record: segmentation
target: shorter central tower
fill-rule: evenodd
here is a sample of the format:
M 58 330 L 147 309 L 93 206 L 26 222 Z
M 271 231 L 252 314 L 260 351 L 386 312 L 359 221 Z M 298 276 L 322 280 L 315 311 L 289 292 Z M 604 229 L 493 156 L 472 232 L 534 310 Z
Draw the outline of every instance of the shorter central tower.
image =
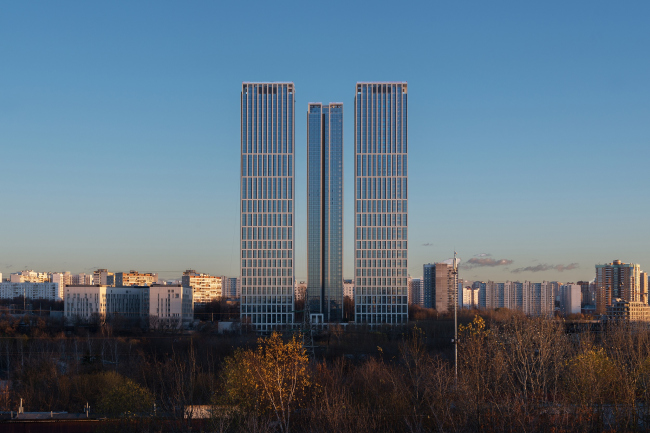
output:
M 308 218 L 308 276 L 307 299 L 312 314 L 321 315 L 320 319 L 328 323 L 342 321 L 343 297 L 343 278 L 342 271 L 343 253 L 342 249 L 343 225 L 343 103 L 324 104 L 320 103 L 310 103 L 308 107 L 307 120 L 308 182 L 307 186 Z

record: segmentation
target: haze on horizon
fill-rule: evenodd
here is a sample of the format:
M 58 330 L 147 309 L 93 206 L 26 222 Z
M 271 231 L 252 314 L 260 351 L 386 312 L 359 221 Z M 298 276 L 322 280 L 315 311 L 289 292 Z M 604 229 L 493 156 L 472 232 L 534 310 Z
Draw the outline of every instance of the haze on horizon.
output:
M 650 160 L 650 64 L 647 2 L 546 2 L 538 4 L 511 2 L 424 2 L 353 4 L 335 1 L 318 8 L 307 2 L 222 4 L 218 2 L 87 3 L 5 2 L 0 19 L 0 134 L 1 236 L 0 269 L 4 276 L 22 270 L 87 272 L 98 268 L 160 272 L 161 278 L 177 278 L 186 268 L 217 275 L 238 275 L 240 98 L 241 81 L 294 81 L 296 88 L 296 280 L 306 280 L 306 120 L 307 102 L 344 102 L 345 225 L 344 276 L 352 278 L 353 104 L 355 82 L 366 80 L 404 80 L 409 84 L 409 270 L 412 276 L 422 275 L 422 264 L 449 259 L 456 249 L 462 260 L 461 279 L 578 281 L 594 279 L 594 265 L 618 259 L 650 269 L 650 184 L 647 167 Z

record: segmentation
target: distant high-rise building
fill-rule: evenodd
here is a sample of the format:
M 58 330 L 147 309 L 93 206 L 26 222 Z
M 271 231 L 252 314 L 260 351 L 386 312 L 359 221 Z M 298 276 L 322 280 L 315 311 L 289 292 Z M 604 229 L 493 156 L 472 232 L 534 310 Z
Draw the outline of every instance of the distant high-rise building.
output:
M 235 277 L 234 278 L 223 276 L 221 277 L 222 285 L 222 293 L 225 298 L 229 299 L 233 299 L 240 298 L 241 287 L 240 286 L 240 279 Z
M 581 286 L 578 284 L 568 284 L 560 286 L 559 294 L 560 298 L 560 312 L 565 315 L 572 314 L 579 314 L 581 311 Z
M 478 307 L 489 309 L 502 308 L 517 309 L 528 315 L 543 316 L 549 316 L 553 314 L 554 308 L 554 300 L 553 296 L 554 284 L 545 281 L 541 283 L 533 283 L 528 281 L 520 282 L 507 281 L 503 283 L 490 281 L 486 282 L 475 281 L 472 285 L 472 289 L 478 291 Z
M 223 278 L 202 273 L 198 273 L 194 270 L 186 270 L 183 274 L 181 280 L 182 286 L 192 288 L 192 298 L 193 304 L 206 304 L 212 301 L 222 299 L 222 279 Z
M 415 305 L 422 306 L 424 305 L 423 298 L 423 293 L 422 286 L 423 278 L 416 278 L 408 277 L 408 300 L 409 304 Z
M 454 268 L 453 264 L 445 262 L 438 262 L 440 263 L 428 264 L 423 265 L 423 281 L 425 304 L 425 308 L 435 308 L 439 313 L 453 311 L 456 297 L 456 292 L 458 285 L 457 276 L 454 272 Z M 430 304 L 426 305 L 429 300 Z
M 408 316 L 407 216 L 408 212 L 407 157 L 408 144 L 407 123 L 407 82 L 360 82 L 356 84 L 354 141 L 355 147 L 355 237 L 356 322 L 373 324 L 386 323 L 406 323 Z
M 581 307 L 583 308 L 587 307 L 588 308 L 595 308 L 596 304 L 596 295 L 595 282 L 583 281 L 578 281 L 577 285 L 580 285 L 581 289 Z
M 115 286 L 115 277 L 113 272 L 110 272 L 106 269 L 99 269 L 93 272 L 93 280 L 92 284 L 96 285 L 100 285 Z
M 307 288 L 307 283 L 304 281 L 295 281 L 294 294 L 296 300 L 303 300 L 306 294 Z
M 462 307 L 470 309 L 479 307 L 479 288 L 474 288 L 470 286 L 467 286 L 462 289 L 463 302 Z
M 554 311 L 553 285 L 546 281 L 541 282 L 543 283 L 530 283 L 530 294 L 529 303 L 524 308 L 524 312 L 529 315 L 538 316 L 552 316 Z
M 295 93 L 294 83 L 247 83 L 242 83 L 241 102 L 241 243 L 241 322 L 252 324 L 255 329 L 264 331 L 282 327 L 293 322 L 294 288 L 294 199 L 295 111 L 294 107 Z
M 354 300 L 354 295 L 355 289 L 354 284 L 354 280 L 349 279 L 345 279 L 347 280 L 344 280 L 344 297 L 348 297 L 353 300 Z
M 648 288 L 649 290 L 648 284 L 649 286 L 648 273 L 646 272 L 640 272 L 640 302 L 647 304 L 649 300 L 648 295 Z
M 435 264 L 423 264 L 423 274 L 421 286 L 422 294 L 421 292 L 422 306 L 426 308 L 435 308 Z
M 636 302 L 641 302 L 641 287 L 640 266 L 637 264 L 627 263 L 623 263 L 619 260 L 615 260 L 611 263 L 605 264 L 595 266 L 596 272 L 596 314 L 606 314 L 607 306 L 611 305 L 614 299 L 620 298 L 625 301 Z
M 308 107 L 307 122 L 307 238 L 308 285 L 307 293 L 311 314 L 322 314 L 324 322 L 340 322 L 343 317 L 343 189 L 343 103 L 332 103 L 325 105 L 318 103 L 310 103 Z

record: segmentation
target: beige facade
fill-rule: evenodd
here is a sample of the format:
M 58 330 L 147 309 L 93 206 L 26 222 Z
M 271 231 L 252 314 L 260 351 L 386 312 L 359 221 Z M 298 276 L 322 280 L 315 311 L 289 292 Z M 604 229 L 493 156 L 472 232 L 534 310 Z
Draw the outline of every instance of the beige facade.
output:
M 434 308 L 441 313 L 453 311 L 455 300 L 457 282 L 453 264 L 441 262 L 435 264 Z
M 304 281 L 295 281 L 294 286 L 294 296 L 296 300 L 300 300 L 304 298 L 304 295 L 307 289 L 307 283 Z
M 193 292 L 193 304 L 205 304 L 222 298 L 222 279 L 223 278 L 206 274 L 198 273 L 194 270 L 187 270 L 183 273 L 182 280 L 182 286 L 192 288 Z
M 350 299 L 354 299 L 354 280 L 344 280 L 343 288 L 344 292 L 343 291 L 344 297 L 349 297 Z
M 627 301 L 616 297 L 606 309 L 608 319 L 615 320 L 623 320 L 633 322 L 650 322 L 650 305 L 636 301 Z
M 132 270 L 129 273 L 121 272 L 115 274 L 115 287 L 138 286 L 150 286 L 158 282 L 158 273 L 140 273 L 136 271 Z

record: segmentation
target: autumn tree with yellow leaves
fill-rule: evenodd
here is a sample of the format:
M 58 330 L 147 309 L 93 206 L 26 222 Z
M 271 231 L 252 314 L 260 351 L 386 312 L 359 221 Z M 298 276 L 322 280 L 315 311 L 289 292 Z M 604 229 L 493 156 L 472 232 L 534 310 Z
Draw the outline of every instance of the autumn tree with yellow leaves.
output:
M 279 333 L 274 332 L 269 338 L 259 338 L 257 350 L 240 350 L 226 360 L 223 372 L 225 390 L 229 399 L 245 411 L 272 416 L 282 432 L 289 432 L 292 412 L 304 406 L 311 383 L 308 367 L 309 361 L 306 351 L 302 345 L 300 336 L 295 335 L 285 343 Z

